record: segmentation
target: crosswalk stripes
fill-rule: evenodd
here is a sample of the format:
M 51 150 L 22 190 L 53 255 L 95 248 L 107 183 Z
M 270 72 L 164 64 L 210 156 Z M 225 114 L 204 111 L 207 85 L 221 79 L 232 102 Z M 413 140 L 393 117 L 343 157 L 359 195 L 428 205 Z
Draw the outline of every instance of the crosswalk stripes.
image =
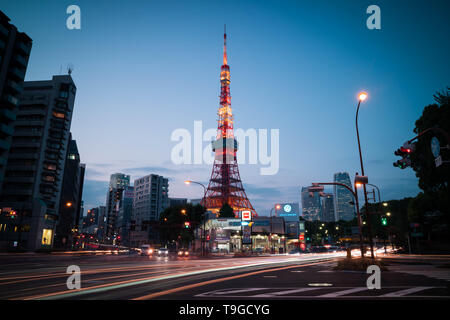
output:
M 431 289 L 434 287 L 415 287 L 407 289 L 406 289 L 389 293 L 387 294 L 381 295 L 381 297 L 402 297 L 406 295 L 422 291 L 427 289 Z
M 442 289 L 446 289 L 446 287 L 418 286 L 413 287 L 409 286 L 393 286 L 389 287 L 384 287 L 379 290 L 370 290 L 366 287 L 308 287 L 294 288 L 290 287 L 258 288 L 236 288 L 222 289 L 201 293 L 194 296 L 211 298 L 215 297 L 226 298 L 239 298 L 243 299 L 248 298 L 253 299 L 258 298 L 303 299 L 336 299 L 340 298 L 349 299 L 359 299 L 364 298 L 375 299 L 379 298 L 383 299 L 390 298 L 443 298 L 450 299 L 450 295 L 446 295 L 442 296 Z M 427 290 L 431 290 L 424 295 L 414 295 Z M 436 289 L 433 292 L 431 289 Z
M 342 296 L 358 292 L 368 290 L 368 288 L 366 287 L 358 287 L 354 288 L 338 291 L 322 295 L 319 295 L 318 298 L 333 298 Z
M 414 269 L 412 268 L 408 270 L 403 266 L 402 268 L 396 267 L 392 267 L 391 270 L 397 272 L 405 273 L 415 275 L 419 275 L 424 276 L 430 278 L 441 280 L 450 281 L 450 272 L 447 270 L 440 269 L 426 265 L 422 266 L 420 266 L 420 270 L 416 265 Z
M 262 294 L 261 294 L 250 296 L 252 298 L 273 297 L 280 296 L 296 293 L 310 291 L 317 290 L 321 288 L 313 288 L 309 287 L 307 288 L 303 288 L 287 290 Z

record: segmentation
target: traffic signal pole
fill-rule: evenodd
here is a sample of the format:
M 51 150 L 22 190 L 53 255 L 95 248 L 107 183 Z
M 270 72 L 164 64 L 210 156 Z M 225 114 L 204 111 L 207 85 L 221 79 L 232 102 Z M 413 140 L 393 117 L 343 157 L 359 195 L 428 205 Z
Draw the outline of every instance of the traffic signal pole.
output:
M 359 202 L 357 192 L 356 182 L 355 181 L 354 188 L 356 190 L 352 190 L 352 188 L 347 185 L 343 183 L 333 182 L 328 182 L 324 183 L 312 183 L 313 186 L 334 185 L 345 187 L 348 191 L 349 190 L 355 199 L 355 202 L 357 214 L 357 218 L 359 234 L 360 244 L 361 256 L 363 259 L 364 255 L 364 251 L 362 233 L 361 219 L 360 215 L 359 206 Z M 317 190 L 312 190 L 312 192 L 316 191 Z M 323 188 L 322 186 L 322 190 L 323 192 Z

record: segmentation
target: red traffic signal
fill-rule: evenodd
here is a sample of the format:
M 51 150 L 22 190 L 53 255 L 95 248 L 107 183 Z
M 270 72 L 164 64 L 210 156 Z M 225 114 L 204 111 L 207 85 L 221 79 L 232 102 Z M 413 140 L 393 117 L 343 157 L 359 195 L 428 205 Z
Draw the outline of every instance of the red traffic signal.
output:
M 184 226 L 185 224 L 185 228 L 190 228 L 190 222 L 185 222 Z
M 398 167 L 402 169 L 404 169 L 409 166 L 411 166 L 410 154 L 414 152 L 415 148 L 415 143 L 411 143 L 408 141 L 403 144 L 403 146 L 396 150 L 394 153 L 396 156 L 400 156 L 403 158 L 393 163 L 393 167 Z

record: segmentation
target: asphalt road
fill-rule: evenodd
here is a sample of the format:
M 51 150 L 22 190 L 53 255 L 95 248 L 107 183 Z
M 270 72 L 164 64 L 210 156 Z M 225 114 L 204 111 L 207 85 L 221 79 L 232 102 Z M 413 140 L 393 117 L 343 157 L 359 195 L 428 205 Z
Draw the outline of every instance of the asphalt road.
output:
M 401 256 L 387 256 L 389 271 L 381 272 L 381 289 L 369 290 L 366 285 L 368 274 L 363 272 L 337 271 L 333 270 L 337 260 L 343 257 L 343 252 L 331 254 L 311 254 L 296 256 L 285 255 L 261 257 L 233 258 L 217 258 L 203 259 L 194 257 L 186 258 L 170 257 L 166 258 L 119 255 L 92 256 L 64 255 L 59 256 L 30 254 L 0 256 L 0 299 L 34 300 L 39 299 L 123 299 L 144 300 L 148 299 L 205 300 L 254 300 L 338 299 L 450 299 L 449 283 L 450 279 L 450 256 L 429 257 Z M 69 276 L 66 272 L 68 265 L 75 265 L 80 267 L 81 288 L 69 290 L 66 283 Z

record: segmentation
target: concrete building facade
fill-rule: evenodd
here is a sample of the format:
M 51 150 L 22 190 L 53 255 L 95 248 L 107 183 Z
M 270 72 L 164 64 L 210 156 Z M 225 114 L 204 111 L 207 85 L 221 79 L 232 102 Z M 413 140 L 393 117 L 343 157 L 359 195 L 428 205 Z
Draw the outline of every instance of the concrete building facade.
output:
M 23 89 L 22 85 L 24 81 L 32 45 L 32 40 L 25 33 L 19 32 L 15 26 L 9 23 L 10 19 L 0 10 L 0 194 L 2 189 L 8 156 L 13 134 L 13 124 L 16 119 L 20 95 Z
M 14 132 L 5 173 L 3 188 L 0 198 L 0 208 L 17 213 L 14 221 L 0 221 L 7 224 L 7 231 L 0 241 L 0 247 L 8 249 L 17 248 L 31 250 L 48 249 L 52 248 L 56 225 L 59 218 L 60 200 L 72 117 L 76 91 L 76 87 L 70 75 L 58 75 L 47 81 L 34 81 L 24 82 L 19 107 L 14 125 Z

